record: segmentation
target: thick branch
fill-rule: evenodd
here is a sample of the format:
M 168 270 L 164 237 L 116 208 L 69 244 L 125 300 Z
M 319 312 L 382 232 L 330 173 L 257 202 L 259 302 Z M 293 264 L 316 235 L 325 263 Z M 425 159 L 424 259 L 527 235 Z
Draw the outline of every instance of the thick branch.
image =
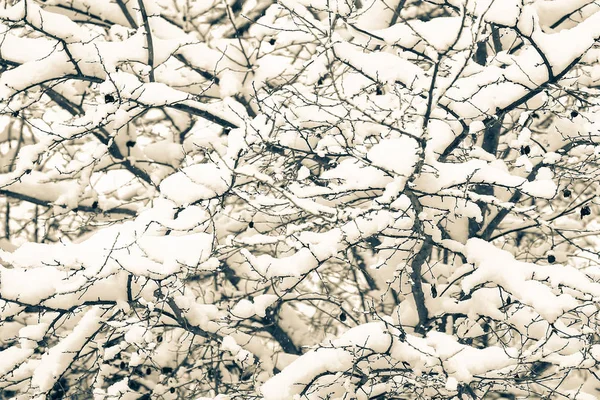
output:
M 132 28 L 136 29 L 138 28 L 137 24 L 129 12 L 126 6 L 123 2 L 123 0 L 116 0 L 116 2 L 119 7 L 123 13 L 123 14 L 131 26 Z
M 23 201 L 25 201 L 30 203 L 47 207 L 51 207 L 56 206 L 63 207 L 62 205 L 58 205 L 53 203 L 49 201 L 42 200 L 28 195 L 22 194 L 8 190 L 4 189 L 0 189 L 0 195 Z M 72 211 L 79 211 L 97 213 L 109 213 L 120 214 L 132 216 L 138 215 L 136 211 L 127 209 L 120 208 L 116 208 L 105 210 L 100 209 L 89 206 L 80 205 Z
M 199 116 L 209 121 L 217 124 L 223 127 L 233 129 L 238 127 L 237 125 L 223 118 L 213 114 L 207 111 L 198 109 L 184 104 L 170 104 L 165 106 L 189 113 L 190 114 Z
M 410 200 L 416 215 L 412 230 L 423 236 L 421 247 L 412 260 L 410 274 L 413 297 L 416 305 L 419 321 L 415 328 L 415 332 L 425 334 L 425 326 L 428 320 L 428 311 L 426 306 L 422 283 L 422 266 L 431 255 L 433 244 L 431 237 L 424 232 L 423 224 L 419 217 L 423 209 L 417 197 L 413 192 L 406 190 L 405 193 Z
M 411 269 L 412 292 L 416 305 L 419 318 L 419 322 L 414 331 L 424 334 L 425 328 L 428 318 L 428 311 L 425 302 L 425 298 L 422 285 L 422 267 L 431 254 L 433 243 L 428 237 L 426 237 L 419 251 L 415 256 L 411 264 Z
M 152 35 L 148 16 L 145 7 L 144 0 L 138 0 L 138 3 L 143 22 L 146 35 L 147 42 L 148 60 L 148 64 L 150 68 L 149 77 L 150 82 L 155 82 L 154 71 L 154 52 Z

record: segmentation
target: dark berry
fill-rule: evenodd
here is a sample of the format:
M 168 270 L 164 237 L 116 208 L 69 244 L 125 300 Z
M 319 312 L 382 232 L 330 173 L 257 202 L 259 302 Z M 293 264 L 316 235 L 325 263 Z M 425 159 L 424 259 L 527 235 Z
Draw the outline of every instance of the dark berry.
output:
M 125 362 L 123 361 L 121 361 L 119 365 L 120 369 L 124 370 L 124 368 L 125 370 L 127 366 Z
M 526 155 L 530 154 L 531 150 L 530 146 L 528 145 L 524 145 L 526 146 L 522 146 L 520 152 L 522 155 Z
M 171 394 L 175 393 L 175 388 L 171 387 L 169 390 Z
M 400 333 L 398 335 L 400 341 L 403 342 L 406 340 L 406 333 L 404 331 L 400 331 Z M 407 361 L 403 361 L 404 364 Z
M 572 193 L 569 189 L 564 189 L 563 192 L 563 196 L 566 198 L 570 197 Z
M 591 210 L 589 206 L 585 205 L 580 210 L 581 218 L 582 218 L 591 214 Z
M 150 375 L 152 373 L 152 369 L 149 367 L 148 367 L 145 372 L 146 372 L 146 375 Z
M 551 254 L 547 256 L 548 263 L 552 264 L 556 262 L 556 257 L 553 255 Z
M 370 236 L 370 237 L 366 239 L 366 242 L 374 248 L 378 246 L 382 243 L 380 239 L 379 239 L 375 236 Z
M 106 94 L 104 97 L 105 103 L 111 103 L 115 102 L 115 97 L 110 94 Z
M 580 114 L 577 111 L 573 110 L 570 114 L 571 118 L 574 118 L 578 116 Z
M 137 144 L 135 143 L 137 142 L 130 140 L 126 142 L 126 146 L 130 148 L 135 146 Z
M 376 95 L 382 95 L 383 93 L 383 91 L 381 87 L 379 86 L 377 86 L 376 91 Z
M 98 202 L 97 200 L 93 202 L 91 206 L 94 210 L 95 209 L 98 207 Z
M 269 41 L 269 42 L 270 45 L 274 45 L 276 43 L 276 39 L 275 38 L 271 38 Z
M 140 389 L 140 385 L 137 381 L 133 380 L 129 380 L 128 382 L 128 386 L 131 390 L 136 391 Z
M 14 111 L 12 114 L 12 116 L 16 118 L 17 117 L 19 116 L 19 111 Z
M 347 317 L 345 313 L 343 311 L 339 316 L 340 321 L 344 322 L 345 321 L 347 320 Z
M 436 298 L 438 294 L 437 289 L 435 285 L 432 285 L 431 288 L 431 293 L 433 298 Z
M 163 341 L 163 337 L 162 336 L 158 336 L 157 338 L 157 342 L 159 342 L 159 343 Z
M 169 367 L 162 367 L 161 369 L 161 373 L 164 374 L 168 374 L 173 372 L 173 368 Z
M 253 227 L 254 229 L 254 222 L 252 221 L 250 221 L 248 225 L 248 227 L 252 229 Z

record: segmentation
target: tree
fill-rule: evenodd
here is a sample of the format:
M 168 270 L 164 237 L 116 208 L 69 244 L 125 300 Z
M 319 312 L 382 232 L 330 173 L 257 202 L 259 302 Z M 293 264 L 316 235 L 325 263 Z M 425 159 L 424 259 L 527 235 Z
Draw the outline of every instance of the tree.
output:
M 600 14 L 596 0 L 355 0 L 205 1 L 186 0 L 6 0 L 1 3 L 0 78 L 0 206 L 2 234 L 0 257 L 0 385 L 4 397 L 22 399 L 410 399 L 549 398 L 596 399 L 600 389 L 598 214 L 598 110 Z

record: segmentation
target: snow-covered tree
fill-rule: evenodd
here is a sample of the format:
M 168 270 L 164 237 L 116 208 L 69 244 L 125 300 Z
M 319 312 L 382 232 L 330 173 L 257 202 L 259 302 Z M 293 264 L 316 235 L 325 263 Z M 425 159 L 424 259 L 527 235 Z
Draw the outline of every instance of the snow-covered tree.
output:
M 600 394 L 600 264 L 598 239 L 600 135 L 600 1 L 587 0 L 1 0 L 0 13 L 0 391 L 5 398 L 28 399 L 481 399 L 596 399 Z

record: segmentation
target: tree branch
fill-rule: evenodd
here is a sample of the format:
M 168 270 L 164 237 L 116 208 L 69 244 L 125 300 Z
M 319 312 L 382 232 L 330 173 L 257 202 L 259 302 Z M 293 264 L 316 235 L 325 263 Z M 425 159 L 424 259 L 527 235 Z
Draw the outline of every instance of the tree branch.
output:
M 65 206 L 53 203 L 49 201 L 42 200 L 31 196 L 19 193 L 4 189 L 0 189 L 0 195 L 27 202 L 38 205 L 44 206 L 50 208 L 56 206 L 66 208 Z M 137 211 L 121 208 L 115 208 L 104 210 L 97 208 L 89 206 L 79 205 L 72 211 L 79 211 L 95 213 L 100 213 L 104 214 L 108 213 L 128 215 L 133 216 L 137 215 Z
M 154 52 L 152 35 L 148 16 L 144 4 L 144 0 L 138 0 L 139 9 L 142 16 L 143 23 L 146 34 L 147 43 L 148 59 L 148 65 L 150 66 L 149 81 L 154 82 L 155 81 L 154 72 Z

